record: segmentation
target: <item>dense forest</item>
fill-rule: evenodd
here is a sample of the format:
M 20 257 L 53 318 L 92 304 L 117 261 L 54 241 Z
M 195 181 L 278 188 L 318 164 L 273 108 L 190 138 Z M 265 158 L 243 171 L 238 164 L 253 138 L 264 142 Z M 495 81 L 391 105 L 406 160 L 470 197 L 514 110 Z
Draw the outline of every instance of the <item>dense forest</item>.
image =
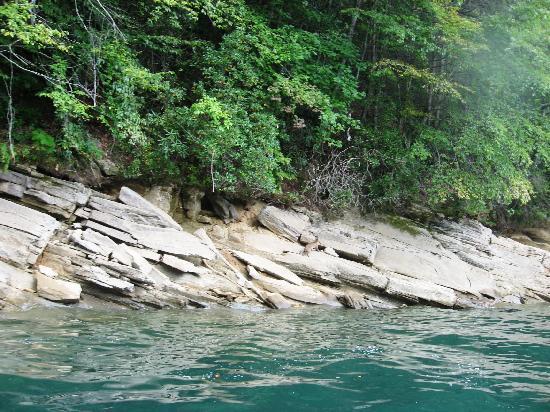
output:
M 547 220 L 550 207 L 550 0 L 48 0 L 5 0 L 0 6 L 0 162 L 3 167 L 19 162 L 46 164 L 83 164 L 107 157 L 116 161 L 123 177 L 168 181 L 242 197 L 253 196 L 288 202 L 311 202 L 326 208 L 360 207 L 365 210 L 404 209 L 417 205 L 450 215 L 469 215 L 497 225 Z

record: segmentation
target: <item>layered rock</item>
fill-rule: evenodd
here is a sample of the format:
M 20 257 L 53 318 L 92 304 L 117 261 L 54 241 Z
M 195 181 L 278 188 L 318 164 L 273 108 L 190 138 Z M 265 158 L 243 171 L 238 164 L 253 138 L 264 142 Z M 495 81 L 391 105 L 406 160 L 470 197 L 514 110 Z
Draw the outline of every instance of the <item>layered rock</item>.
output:
M 390 306 L 398 300 L 408 304 L 425 303 L 448 307 L 464 307 L 495 304 L 500 302 L 547 301 L 550 284 L 549 270 L 550 254 L 543 250 L 523 245 L 506 238 L 497 236 L 478 222 L 466 220 L 459 222 L 441 220 L 438 224 L 425 228 L 408 221 L 401 222 L 410 227 L 400 228 L 381 218 L 372 219 L 355 217 L 333 222 L 315 221 L 300 211 L 287 211 L 268 206 L 258 215 L 259 222 L 279 237 L 277 241 L 262 233 L 245 236 L 246 247 L 284 265 L 303 278 L 344 290 L 344 286 L 359 288 L 370 295 L 343 295 L 339 298 L 345 306 L 358 307 L 373 306 L 373 296 L 391 298 Z M 305 250 L 300 254 L 296 249 L 298 242 L 307 244 L 314 241 L 320 251 Z M 270 248 L 257 244 L 260 237 Z
M 0 199 L 0 259 L 19 267 L 24 268 L 35 263 L 55 231 L 59 226 L 59 222 L 54 218 L 48 215 L 4 199 Z
M 213 305 L 260 306 L 277 309 L 307 305 L 328 305 L 359 309 L 394 308 L 406 305 L 426 304 L 454 308 L 513 303 L 550 301 L 550 252 L 496 235 L 477 222 L 468 220 L 457 222 L 443 220 L 425 228 L 407 220 L 405 230 L 382 218 L 348 217 L 327 223 L 319 215 L 302 208 L 284 210 L 272 206 L 260 207 L 240 212 L 220 199 L 217 203 L 219 215 L 227 224 L 210 225 L 213 219 L 198 219 L 201 196 L 188 196 L 189 204 L 184 204 L 189 216 L 197 220 L 190 226 L 195 230 L 201 220 L 209 226 L 189 234 L 167 212 L 168 208 L 154 205 L 133 190 L 123 187 L 116 199 L 78 184 L 46 177 L 32 170 L 0 172 L 0 308 L 22 309 L 36 305 L 58 305 L 75 304 L 87 307 L 103 302 L 114 307 L 156 308 L 207 307 Z M 545 232 L 531 230 L 531 235 L 544 240 Z M 263 227 L 253 228 L 254 215 Z M 154 197 L 156 204 L 161 192 L 158 188 Z M 228 223 L 240 216 L 241 222 Z
M 15 198 L 26 204 L 30 205 L 58 217 L 69 218 L 77 207 L 85 205 L 93 191 L 79 183 L 71 182 L 55 178 L 45 176 L 32 170 L 29 174 L 25 174 L 13 171 L 6 172 L 0 172 L 0 192 L 10 197 Z

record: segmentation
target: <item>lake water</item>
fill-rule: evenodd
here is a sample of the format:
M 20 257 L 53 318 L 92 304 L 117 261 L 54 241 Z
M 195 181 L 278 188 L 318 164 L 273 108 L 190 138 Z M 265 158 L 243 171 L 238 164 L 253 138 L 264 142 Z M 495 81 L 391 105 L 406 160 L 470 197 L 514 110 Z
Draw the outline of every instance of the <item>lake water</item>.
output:
M 550 411 L 550 305 L 517 308 L 459 311 L 417 307 L 383 311 L 358 311 L 314 308 L 299 310 L 255 312 L 232 310 L 105 312 L 65 309 L 33 311 L 0 315 L 0 411 L 67 410 L 83 411 L 102 410 L 133 411 L 340 411 L 363 410 L 388 411 Z

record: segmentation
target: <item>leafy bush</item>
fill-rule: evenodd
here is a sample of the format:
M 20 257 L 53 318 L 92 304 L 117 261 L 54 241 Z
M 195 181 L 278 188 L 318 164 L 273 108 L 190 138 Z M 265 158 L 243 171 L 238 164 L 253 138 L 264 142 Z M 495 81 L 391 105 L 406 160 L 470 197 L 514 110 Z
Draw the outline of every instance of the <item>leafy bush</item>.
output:
M 500 224 L 522 219 L 547 218 L 550 133 L 550 54 L 547 47 L 550 0 L 505 0 L 497 2 L 432 0 L 307 2 L 244 0 L 173 0 L 139 1 L 111 0 L 71 2 L 7 0 L 0 5 L 0 77 L 7 93 L 0 93 L 0 109 L 15 108 L 16 149 L 19 160 L 78 160 L 101 156 L 96 139 L 124 162 L 124 175 L 145 179 L 167 179 L 216 191 L 289 199 L 303 193 L 325 207 L 405 208 L 418 203 L 452 215 L 467 214 Z M 6 142 L 0 143 L 1 164 L 6 165 Z M 292 188 L 292 195 L 281 193 L 283 187 Z

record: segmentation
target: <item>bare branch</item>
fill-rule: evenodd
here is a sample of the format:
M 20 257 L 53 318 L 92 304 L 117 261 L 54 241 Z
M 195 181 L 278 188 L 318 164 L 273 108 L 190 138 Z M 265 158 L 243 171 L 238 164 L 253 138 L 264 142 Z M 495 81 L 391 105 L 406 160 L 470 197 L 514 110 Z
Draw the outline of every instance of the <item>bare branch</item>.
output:
M 14 74 L 13 65 L 10 61 L 10 74 L 8 82 L 4 79 L 5 86 L 8 98 L 8 105 L 6 114 L 8 127 L 7 130 L 9 146 L 10 157 L 13 162 L 15 159 L 15 154 L 13 140 L 13 128 L 15 120 L 15 112 L 13 104 L 13 80 Z M 11 54 L 12 51 L 10 45 L 9 50 Z

